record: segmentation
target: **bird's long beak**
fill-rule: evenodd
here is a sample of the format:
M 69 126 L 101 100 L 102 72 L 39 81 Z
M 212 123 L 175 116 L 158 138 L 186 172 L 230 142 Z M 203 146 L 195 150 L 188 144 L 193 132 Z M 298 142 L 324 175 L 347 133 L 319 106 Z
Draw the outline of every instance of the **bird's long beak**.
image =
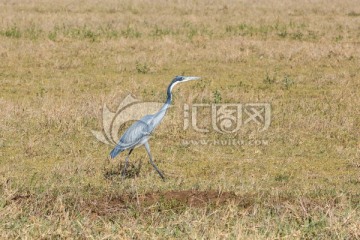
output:
M 184 77 L 186 78 L 182 81 L 186 81 L 197 80 L 202 79 L 200 77 L 190 76 L 188 77 Z

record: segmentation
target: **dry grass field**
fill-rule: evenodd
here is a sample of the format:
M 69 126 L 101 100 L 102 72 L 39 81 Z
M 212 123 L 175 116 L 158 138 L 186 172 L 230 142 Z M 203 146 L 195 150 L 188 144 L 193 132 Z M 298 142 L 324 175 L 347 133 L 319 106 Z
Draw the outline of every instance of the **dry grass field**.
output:
M 0 4 L 0 239 L 267 239 L 360 239 L 360 4 L 354 0 L 330 1 L 321 0 L 307 1 L 152 1 L 146 0 L 124 1 L 98 1 L 2 0 Z M 143 147 L 136 149 L 131 157 L 131 168 L 126 179 L 119 177 L 119 164 L 124 162 L 126 154 L 122 153 L 115 161 L 108 162 L 107 157 L 112 147 L 98 141 L 90 131 L 102 129 L 102 109 L 105 103 L 113 112 L 128 93 L 142 101 L 164 102 L 169 81 L 176 75 L 202 76 L 202 81 L 178 84 L 174 89 L 174 104 L 150 141 L 155 161 L 168 180 L 163 182 L 151 166 Z M 254 124 L 244 125 L 237 133 L 223 134 L 212 131 L 206 134 L 183 128 L 183 105 L 198 103 L 271 103 L 271 124 L 266 131 L 259 132 Z M 246 144 L 184 144 L 184 141 L 226 141 L 243 140 Z M 254 140 L 261 140 L 267 144 L 248 144 Z

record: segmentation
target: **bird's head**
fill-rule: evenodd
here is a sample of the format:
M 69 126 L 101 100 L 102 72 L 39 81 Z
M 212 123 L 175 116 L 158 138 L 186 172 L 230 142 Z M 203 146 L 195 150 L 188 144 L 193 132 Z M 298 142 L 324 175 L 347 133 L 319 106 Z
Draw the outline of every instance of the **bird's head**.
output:
M 173 80 L 173 82 L 184 82 L 194 80 L 199 80 L 200 78 L 201 77 L 189 76 L 176 76 Z
M 170 85 L 170 92 L 174 86 L 179 83 L 195 80 L 197 80 L 201 79 L 200 77 L 190 76 L 176 76 L 172 81 Z

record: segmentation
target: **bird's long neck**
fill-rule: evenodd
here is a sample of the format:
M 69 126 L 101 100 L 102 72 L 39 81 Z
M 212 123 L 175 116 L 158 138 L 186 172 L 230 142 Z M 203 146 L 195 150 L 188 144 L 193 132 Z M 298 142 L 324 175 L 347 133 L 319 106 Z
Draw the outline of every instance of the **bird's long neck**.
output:
M 167 91 L 167 99 L 163 106 L 160 110 L 160 112 L 164 112 L 164 115 L 166 111 L 171 104 L 172 98 L 172 90 L 173 86 L 177 83 L 175 82 L 170 82 L 172 83 L 168 86 Z
M 162 107 L 159 111 L 159 112 L 154 115 L 154 123 L 157 123 L 154 125 L 158 125 L 165 115 L 168 108 L 170 107 L 172 99 L 172 89 L 174 85 L 176 85 L 177 82 L 171 82 L 167 89 L 167 97 L 166 101 Z

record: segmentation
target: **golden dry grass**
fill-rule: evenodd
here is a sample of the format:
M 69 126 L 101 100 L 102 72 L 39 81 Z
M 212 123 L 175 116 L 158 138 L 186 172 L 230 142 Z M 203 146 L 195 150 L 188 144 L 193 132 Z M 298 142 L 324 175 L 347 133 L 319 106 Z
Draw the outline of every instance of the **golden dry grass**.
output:
M 354 1 L 313 1 L 305 3 L 274 1 L 186 1 L 174 3 L 167 1 L 60 1 L 2 1 L 0 5 L 0 239 L 92 238 L 101 239 L 146 238 L 279 239 L 360 239 L 360 117 L 360 5 Z M 145 149 L 135 149 L 130 162 L 136 165 L 143 159 L 143 167 L 137 177 L 124 180 L 110 173 L 118 171 L 119 160 L 124 161 L 124 154 L 110 165 L 105 160 L 111 149 L 94 138 L 90 130 L 101 129 L 101 110 L 104 102 L 114 109 L 129 92 L 143 101 L 164 101 L 166 86 L 174 75 L 200 75 L 203 81 L 178 85 L 175 90 L 175 103 L 150 142 L 155 160 L 168 178 L 163 183 L 148 163 Z M 271 125 L 267 131 L 258 133 L 253 126 L 245 127 L 236 135 L 211 133 L 205 134 L 183 129 L 183 104 L 220 102 L 225 103 L 270 102 L 272 107 Z M 220 146 L 202 145 L 183 146 L 183 140 L 252 139 L 266 139 L 267 145 Z M 190 192 L 209 203 L 193 206 L 187 202 Z M 236 197 L 220 203 L 211 195 L 214 191 Z M 146 204 L 138 199 L 147 194 L 157 199 Z M 167 196 L 172 190 L 181 195 L 172 202 Z

